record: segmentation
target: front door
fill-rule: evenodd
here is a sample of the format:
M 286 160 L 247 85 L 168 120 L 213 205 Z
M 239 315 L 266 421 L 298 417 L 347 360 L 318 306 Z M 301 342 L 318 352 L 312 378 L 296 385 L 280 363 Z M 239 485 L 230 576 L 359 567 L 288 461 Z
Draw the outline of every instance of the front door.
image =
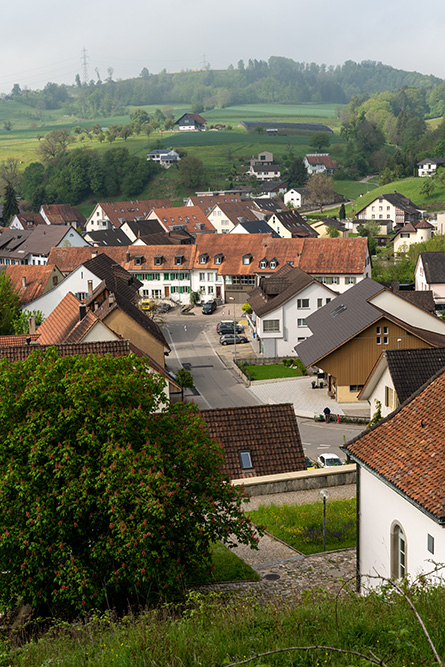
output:
M 221 286 L 216 286 L 216 298 L 221 298 Z
M 165 297 L 169 297 L 170 293 L 170 289 L 169 286 L 165 286 L 164 288 L 165 292 Z

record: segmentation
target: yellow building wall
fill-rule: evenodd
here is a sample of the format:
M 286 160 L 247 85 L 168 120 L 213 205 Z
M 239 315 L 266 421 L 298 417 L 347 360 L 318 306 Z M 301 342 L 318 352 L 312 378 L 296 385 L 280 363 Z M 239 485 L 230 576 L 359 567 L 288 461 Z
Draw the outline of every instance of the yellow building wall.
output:
M 165 368 L 164 349 L 164 345 L 149 333 L 140 325 L 118 308 L 117 308 L 106 317 L 105 322 L 112 330 L 131 342 L 144 352 L 148 354 L 158 363 Z

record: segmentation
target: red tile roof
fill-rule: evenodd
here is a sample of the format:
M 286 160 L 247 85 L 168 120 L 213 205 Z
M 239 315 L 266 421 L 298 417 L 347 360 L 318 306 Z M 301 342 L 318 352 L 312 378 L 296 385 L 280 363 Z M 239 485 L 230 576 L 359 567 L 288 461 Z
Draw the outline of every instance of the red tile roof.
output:
M 51 281 L 50 288 L 54 286 L 51 280 L 55 268 L 53 265 L 7 265 L 5 272 L 11 279 L 16 291 L 20 294 L 21 304 L 25 305 L 41 296 L 45 291 L 50 281 Z M 56 268 L 56 275 L 58 272 Z
M 23 346 L 27 345 L 27 339 L 29 339 L 33 342 L 37 341 L 39 337 L 39 334 L 35 333 L 33 334 L 21 334 L 0 336 L 0 347 L 14 347 Z
M 147 219 L 157 218 L 166 231 L 173 231 L 173 228 L 181 226 L 193 235 L 203 232 L 216 232 L 215 228 L 206 216 L 200 207 L 196 206 L 182 206 L 162 209 L 154 208 Z
M 442 370 L 425 384 L 393 413 L 363 434 L 347 443 L 346 448 L 354 460 L 382 478 L 394 488 L 433 516 L 435 520 L 445 524 L 445 440 L 444 435 L 445 413 L 445 370 Z
M 129 201 L 107 202 L 101 202 L 98 204 L 103 210 L 108 220 L 112 223 L 114 227 L 119 227 L 124 220 L 133 220 L 141 217 L 145 218 L 150 211 L 154 208 L 166 208 L 171 207 L 171 203 L 169 199 L 153 199 L 151 200 L 139 200 Z
M 85 216 L 74 206 L 71 206 L 67 204 L 52 204 L 50 205 L 42 205 L 40 211 L 43 217 L 47 217 L 51 224 L 56 225 L 68 225 L 74 222 L 83 227 L 86 220 Z
M 200 413 L 207 425 L 211 437 L 222 445 L 224 452 L 224 460 L 223 469 L 230 479 L 237 479 L 305 470 L 306 466 L 298 426 L 292 404 L 277 404 L 275 405 L 265 405 L 205 410 Z M 254 468 L 242 469 L 240 459 L 240 451 L 249 451 Z
M 336 169 L 338 165 L 336 161 L 332 160 L 329 154 L 306 154 L 305 157 L 310 165 L 324 165 L 328 169 Z
M 48 344 L 48 345 L 60 343 L 64 343 L 74 327 L 80 321 L 79 312 L 80 302 L 70 291 L 65 296 L 51 313 L 38 328 L 36 333 L 40 334 L 39 343 L 42 345 Z

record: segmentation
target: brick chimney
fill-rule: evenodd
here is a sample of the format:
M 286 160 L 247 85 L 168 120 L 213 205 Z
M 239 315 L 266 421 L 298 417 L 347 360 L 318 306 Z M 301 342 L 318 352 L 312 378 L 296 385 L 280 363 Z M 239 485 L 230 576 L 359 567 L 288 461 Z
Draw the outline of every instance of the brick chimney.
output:
M 88 286 L 88 296 L 91 296 L 93 292 L 93 282 L 92 280 L 88 280 L 87 284 Z
M 87 312 L 87 308 L 85 304 L 79 304 L 79 321 L 82 321 L 84 317 L 85 317 Z

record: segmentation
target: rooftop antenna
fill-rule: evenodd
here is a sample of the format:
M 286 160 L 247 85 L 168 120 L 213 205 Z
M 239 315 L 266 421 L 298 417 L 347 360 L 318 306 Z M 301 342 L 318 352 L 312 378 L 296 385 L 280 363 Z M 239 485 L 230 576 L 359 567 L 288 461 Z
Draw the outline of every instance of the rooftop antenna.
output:
M 85 85 L 88 83 L 88 65 L 89 57 L 87 51 L 84 46 L 81 53 L 82 73 L 82 80 Z

